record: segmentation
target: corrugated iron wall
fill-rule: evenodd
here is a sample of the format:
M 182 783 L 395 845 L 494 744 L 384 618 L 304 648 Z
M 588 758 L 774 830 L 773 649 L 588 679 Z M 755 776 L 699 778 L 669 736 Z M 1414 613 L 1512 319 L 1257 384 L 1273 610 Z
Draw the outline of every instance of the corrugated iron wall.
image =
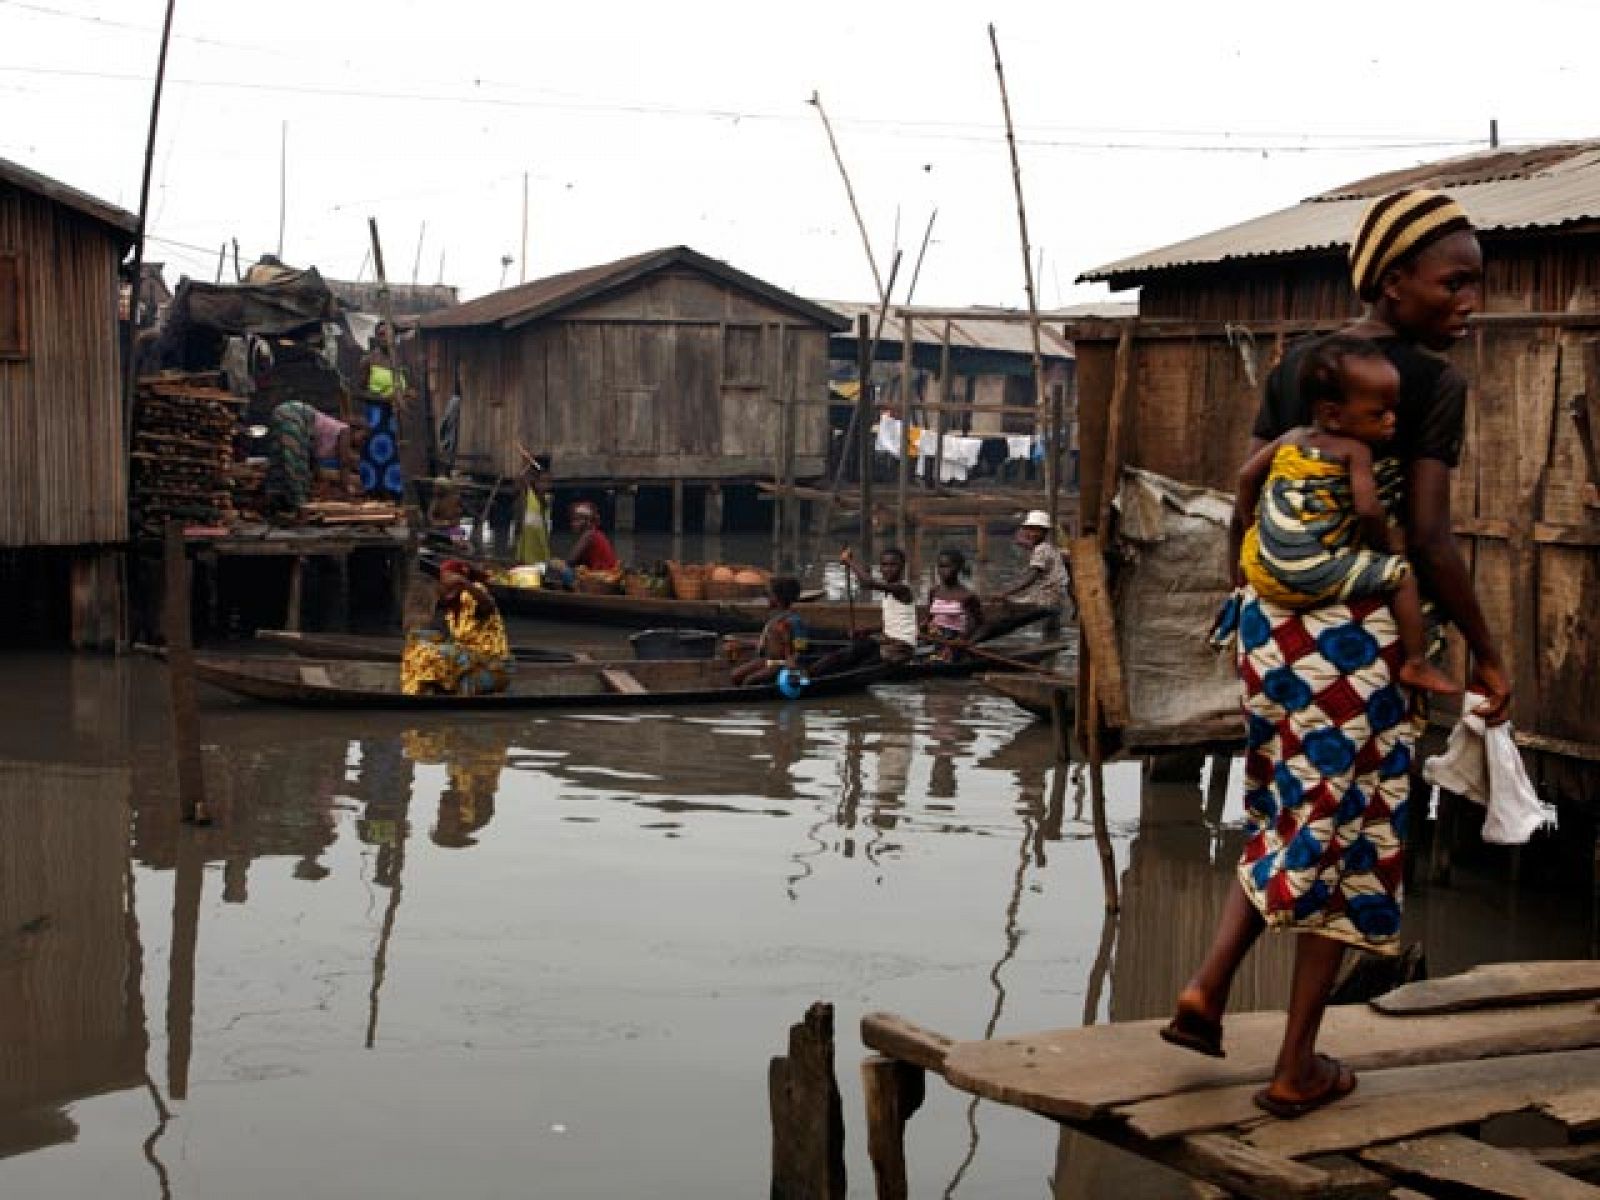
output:
M 108 228 L 43 198 L 0 184 L 0 252 L 21 254 L 29 333 L 28 354 L 23 360 L 0 360 L 0 547 L 117 543 L 127 538 L 127 483 L 120 386 L 116 272 L 121 250 Z

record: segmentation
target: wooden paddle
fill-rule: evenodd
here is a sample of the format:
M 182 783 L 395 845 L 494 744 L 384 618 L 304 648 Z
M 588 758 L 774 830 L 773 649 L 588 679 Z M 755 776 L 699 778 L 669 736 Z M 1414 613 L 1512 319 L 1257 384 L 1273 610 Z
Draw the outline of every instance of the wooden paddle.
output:
M 847 617 L 849 638 L 853 643 L 857 632 L 854 595 L 854 569 L 852 563 L 844 563 L 846 574 Z
M 1003 656 L 974 645 L 967 645 L 961 648 L 964 652 L 978 658 L 1023 671 L 1030 671 L 1046 675 L 1059 676 L 1060 672 L 1051 667 Z

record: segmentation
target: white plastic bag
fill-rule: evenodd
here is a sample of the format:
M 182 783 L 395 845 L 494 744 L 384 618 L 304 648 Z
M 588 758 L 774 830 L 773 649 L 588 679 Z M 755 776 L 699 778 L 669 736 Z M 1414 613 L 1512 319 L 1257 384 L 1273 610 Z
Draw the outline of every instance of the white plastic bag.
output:
M 1422 774 L 1429 783 L 1467 798 L 1488 808 L 1481 835 L 1486 843 L 1502 845 L 1524 845 L 1541 826 L 1554 823 L 1554 810 L 1540 801 L 1527 774 L 1509 722 L 1490 727 L 1474 711 L 1484 703 L 1485 697 L 1468 691 L 1463 702 L 1462 717 L 1449 736 L 1445 752 L 1424 761 Z

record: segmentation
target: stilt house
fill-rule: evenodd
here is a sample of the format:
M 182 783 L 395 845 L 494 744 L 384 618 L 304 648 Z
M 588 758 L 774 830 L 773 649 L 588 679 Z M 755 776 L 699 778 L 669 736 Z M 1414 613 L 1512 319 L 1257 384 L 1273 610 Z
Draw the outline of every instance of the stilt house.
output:
M 461 395 L 459 456 L 511 473 L 519 468 L 519 448 L 552 455 L 561 482 L 721 484 L 774 478 L 790 465 L 790 478 L 821 475 L 827 447 L 828 336 L 845 322 L 831 311 L 680 245 L 534 281 L 419 318 L 431 396 Z
M 133 214 L 0 158 L 0 590 L 42 620 L 44 627 L 81 645 L 107 645 L 116 639 L 123 620 L 117 547 L 127 539 L 127 453 L 120 372 L 118 267 L 137 229 Z M 11 623 L 37 630 L 40 620 Z

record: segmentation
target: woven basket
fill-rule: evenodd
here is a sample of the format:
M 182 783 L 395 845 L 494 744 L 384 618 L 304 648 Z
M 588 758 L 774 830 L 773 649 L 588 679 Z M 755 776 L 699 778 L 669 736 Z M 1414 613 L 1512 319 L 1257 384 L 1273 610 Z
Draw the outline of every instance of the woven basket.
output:
M 631 598 L 658 598 L 664 596 L 668 590 L 666 581 L 656 576 L 638 572 L 627 572 L 623 578 L 623 591 Z
M 622 591 L 621 573 L 603 572 L 593 572 L 580 570 L 575 577 L 575 590 L 580 593 L 595 595 L 615 595 Z
M 705 568 L 696 564 L 683 565 L 670 561 L 667 564 L 672 594 L 675 598 L 683 600 L 699 600 L 707 598 Z

